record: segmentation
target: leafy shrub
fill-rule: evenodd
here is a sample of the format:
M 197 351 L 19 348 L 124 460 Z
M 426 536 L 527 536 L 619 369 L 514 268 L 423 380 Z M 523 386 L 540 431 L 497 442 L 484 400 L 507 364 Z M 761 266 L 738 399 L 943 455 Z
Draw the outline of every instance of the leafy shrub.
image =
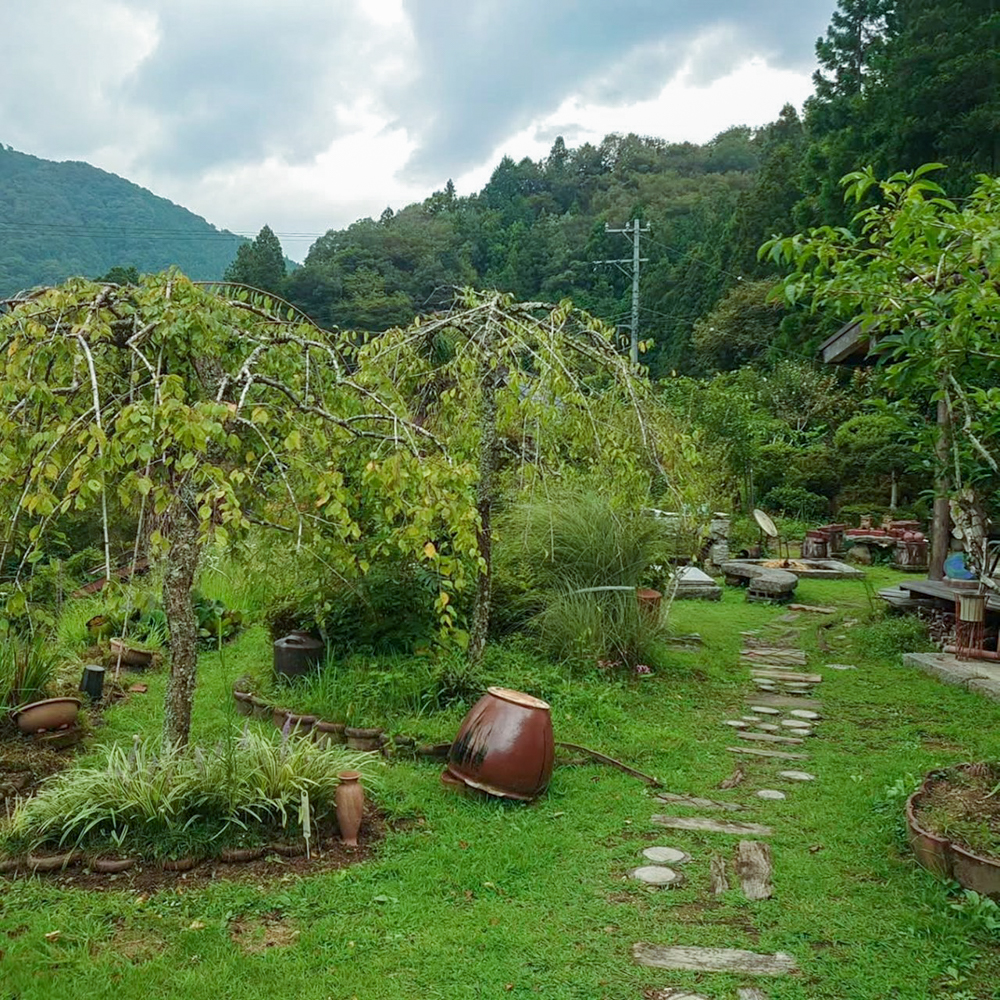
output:
M 836 517 L 838 521 L 854 526 L 859 525 L 862 516 L 871 516 L 874 524 L 879 525 L 888 514 L 893 520 L 925 519 L 926 512 L 913 507 L 899 507 L 891 509 L 883 503 L 854 503 L 845 505 L 838 508 Z
M 886 613 L 869 619 L 868 623 L 854 628 L 851 633 L 857 649 L 867 658 L 895 659 L 905 652 L 930 651 L 933 647 L 929 639 L 928 625 L 914 615 L 891 615 Z
M 117 744 L 105 748 L 95 763 L 76 765 L 48 779 L 36 796 L 20 804 L 11 821 L 11 841 L 35 846 L 46 843 L 80 846 L 111 841 L 120 844 L 134 837 L 158 854 L 162 844 L 184 843 L 182 833 L 197 827 L 217 838 L 232 829 L 260 828 L 263 835 L 275 829 L 302 829 L 302 804 L 306 800 L 314 823 L 332 813 L 338 772 L 353 768 L 371 776 L 376 758 L 337 746 L 321 747 L 308 740 L 259 734 L 248 729 L 239 739 L 231 739 L 208 751 L 199 748 L 162 751 L 157 744 L 136 738 L 130 749 Z
M 826 518 L 829 514 L 830 507 L 828 498 L 800 487 L 781 486 L 773 488 L 763 497 L 762 504 L 765 509 L 794 517 L 802 520 L 815 522 Z
M 336 578 L 285 593 L 265 610 L 264 619 L 274 640 L 297 628 L 318 632 L 336 655 L 409 653 L 432 640 L 438 625 L 433 603 L 440 591 L 439 581 L 433 573 L 416 563 L 388 563 L 373 565 L 367 576 L 352 581 Z

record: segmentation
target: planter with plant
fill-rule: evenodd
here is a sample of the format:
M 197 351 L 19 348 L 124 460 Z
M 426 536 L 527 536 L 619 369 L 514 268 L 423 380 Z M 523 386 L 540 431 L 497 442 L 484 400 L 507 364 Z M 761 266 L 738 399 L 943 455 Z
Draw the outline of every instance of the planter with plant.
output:
M 906 819 L 910 842 L 918 861 L 925 867 L 943 877 L 953 879 L 964 887 L 985 895 L 1000 897 L 1000 764 L 975 763 L 960 765 L 929 773 L 918 790 L 906 802 Z

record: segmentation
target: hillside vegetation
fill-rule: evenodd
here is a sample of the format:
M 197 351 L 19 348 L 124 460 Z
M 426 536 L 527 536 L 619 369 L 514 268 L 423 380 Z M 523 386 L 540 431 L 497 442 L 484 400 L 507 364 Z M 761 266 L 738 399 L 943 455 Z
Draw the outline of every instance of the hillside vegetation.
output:
M 52 162 L 0 145 L 0 295 L 11 295 L 24 288 L 60 282 L 71 276 L 95 277 L 118 265 L 133 265 L 140 271 L 158 271 L 175 264 L 194 279 L 219 279 L 244 239 L 215 227 L 199 216 L 120 177 L 81 162 Z

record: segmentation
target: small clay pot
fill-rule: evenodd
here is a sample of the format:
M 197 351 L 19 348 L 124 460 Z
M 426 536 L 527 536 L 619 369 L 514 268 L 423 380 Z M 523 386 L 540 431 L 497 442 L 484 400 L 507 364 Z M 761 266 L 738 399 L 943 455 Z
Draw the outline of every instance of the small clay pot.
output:
M 251 696 L 252 716 L 257 719 L 265 720 L 272 716 L 273 707 L 263 699 L 257 696 Z
M 224 849 L 220 855 L 220 860 L 225 863 L 246 863 L 257 860 L 264 856 L 266 850 L 262 847 L 256 848 L 234 848 Z
M 338 774 L 339 783 L 335 791 L 336 814 L 342 842 L 346 846 L 357 846 L 364 808 L 364 792 L 359 780 L 362 775 L 358 771 L 346 771 Z
M 12 872 L 16 871 L 24 862 L 23 858 L 14 857 L 12 858 L 0 859 L 0 874 Z
M 177 871 L 184 872 L 192 870 L 198 863 L 199 859 L 193 856 L 187 856 L 176 859 L 167 859 L 162 862 L 162 868 L 166 871 Z
M 293 731 L 299 735 L 306 735 L 310 733 L 318 718 L 314 715 L 291 715 Z
M 48 856 L 37 856 L 29 854 L 26 860 L 27 866 L 36 872 L 49 872 L 63 869 L 77 862 L 80 858 L 79 852 L 71 851 L 63 854 Z
M 151 651 L 139 649 L 131 646 L 119 639 L 110 639 L 109 644 L 112 660 L 116 663 L 120 660 L 121 664 L 137 669 L 146 669 L 152 664 L 154 655 Z
M 293 714 L 289 709 L 276 707 L 272 709 L 272 720 L 276 728 L 283 731 L 288 717 Z M 294 717 L 292 723 L 294 726 Z
M 250 716 L 253 710 L 252 695 L 244 692 L 234 691 L 233 695 L 237 714 L 244 716 Z
M 267 849 L 283 857 L 298 857 L 306 854 L 306 847 L 304 841 L 291 843 L 285 842 L 273 842 L 269 844 Z
M 346 745 L 352 749 L 366 751 L 378 751 L 382 745 L 382 738 L 384 734 L 384 730 L 380 728 L 359 728 L 345 727 Z
M 316 743 L 321 746 L 343 745 L 346 741 L 345 728 L 345 723 L 331 723 L 318 719 L 312 728 L 313 737 Z
M 100 873 L 117 874 L 128 870 L 135 866 L 137 859 L 133 858 L 122 859 L 106 858 L 97 858 L 92 861 L 90 865 L 92 871 Z
M 13 717 L 20 731 L 25 734 L 67 729 L 75 723 L 82 701 L 76 698 L 63 697 L 48 699 L 27 705 L 15 713 Z

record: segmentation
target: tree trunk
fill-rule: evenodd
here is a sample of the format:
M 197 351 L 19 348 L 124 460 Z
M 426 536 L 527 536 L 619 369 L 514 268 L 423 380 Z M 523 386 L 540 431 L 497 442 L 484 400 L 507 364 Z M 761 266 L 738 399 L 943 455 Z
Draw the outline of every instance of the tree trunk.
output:
M 895 511 L 898 504 L 898 482 L 895 470 L 891 470 L 891 484 L 890 505 L 889 503 L 890 510 Z
M 951 421 L 947 401 L 942 399 L 937 402 L 938 436 L 935 449 L 938 466 L 933 513 L 932 538 L 932 546 L 928 577 L 932 580 L 944 580 L 944 566 L 949 550 L 951 531 L 951 520 L 949 503 L 950 479 L 947 471 L 950 451 Z
M 478 579 L 469 647 L 469 661 L 474 668 L 481 665 L 488 635 L 491 606 L 492 568 L 492 510 L 494 501 L 497 455 L 497 390 L 501 375 L 491 364 L 493 337 L 489 327 L 485 337 L 483 371 L 481 380 L 480 451 L 477 491 L 477 508 L 480 522 L 477 534 L 478 553 L 483 562 Z
M 163 600 L 170 633 L 170 673 L 165 700 L 163 738 L 164 746 L 182 746 L 187 744 L 190 731 L 193 698 L 196 680 L 198 629 L 191 596 L 199 558 L 198 522 L 185 503 L 178 499 L 169 513 L 166 531 L 169 542 L 163 585 Z

